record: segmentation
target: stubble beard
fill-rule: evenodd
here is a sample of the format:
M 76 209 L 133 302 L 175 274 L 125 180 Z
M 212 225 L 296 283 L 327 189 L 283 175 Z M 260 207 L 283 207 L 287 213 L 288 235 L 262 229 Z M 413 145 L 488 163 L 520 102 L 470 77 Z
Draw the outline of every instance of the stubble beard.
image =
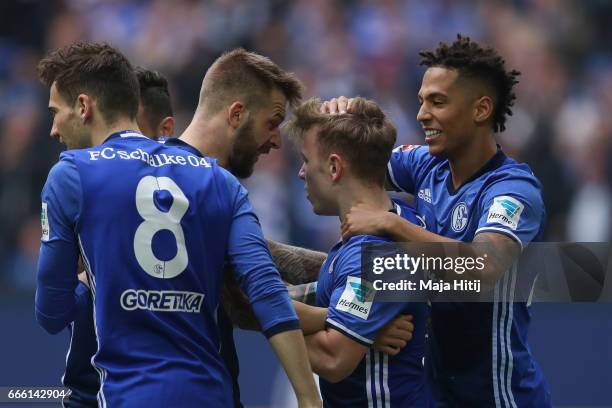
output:
M 257 150 L 258 148 L 255 139 L 253 122 L 250 118 L 244 125 L 236 130 L 236 137 L 228 159 L 228 170 L 237 177 L 242 178 L 247 178 L 251 176 L 253 172 L 255 164 L 259 155 Z

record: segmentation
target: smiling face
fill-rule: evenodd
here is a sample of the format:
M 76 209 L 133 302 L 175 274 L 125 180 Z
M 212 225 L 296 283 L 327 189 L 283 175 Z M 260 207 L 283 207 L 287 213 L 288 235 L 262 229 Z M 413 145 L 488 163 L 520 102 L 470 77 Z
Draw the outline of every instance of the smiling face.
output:
M 329 164 L 327 158 L 322 156 L 317 142 L 318 126 L 314 126 L 304 133 L 303 142 L 301 148 L 301 155 L 303 160 L 303 164 L 299 171 L 299 177 L 304 181 L 308 199 L 312 204 L 314 212 L 319 215 L 338 215 L 338 206 L 334 197 L 336 195 L 333 188 L 332 177 L 329 170 Z
M 271 93 L 270 103 L 262 107 L 243 124 L 236 131 L 235 141 L 232 147 L 229 158 L 229 168 L 232 173 L 241 178 L 249 177 L 252 174 L 254 166 L 261 154 L 268 154 L 271 149 L 279 149 L 281 146 L 281 137 L 279 128 L 285 117 L 287 100 L 283 93 L 277 89 L 273 89 Z
M 474 104 L 476 99 L 469 90 L 468 86 L 459 80 L 459 74 L 457 70 L 440 67 L 430 67 L 424 74 L 421 87 L 418 95 L 420 107 L 417 117 L 425 132 L 425 142 L 429 145 L 429 154 L 447 157 L 452 157 L 469 148 L 472 142 L 476 128 L 474 120 Z
M 91 147 L 91 136 L 89 132 L 82 122 L 77 110 L 76 103 L 73 105 L 69 104 L 63 96 L 58 92 L 55 81 L 51 87 L 48 107 L 53 116 L 53 121 L 50 136 L 62 143 L 69 149 L 77 149 Z

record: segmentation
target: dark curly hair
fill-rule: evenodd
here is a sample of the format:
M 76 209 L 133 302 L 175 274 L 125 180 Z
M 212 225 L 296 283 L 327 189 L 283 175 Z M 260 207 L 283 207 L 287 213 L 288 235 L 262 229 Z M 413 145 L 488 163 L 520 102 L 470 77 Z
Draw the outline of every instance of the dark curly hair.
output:
M 449 45 L 441 41 L 435 51 L 423 51 L 418 54 L 423 58 L 419 64 L 429 67 L 442 67 L 456 69 L 460 76 L 481 81 L 494 90 L 493 129 L 497 133 L 505 130 L 506 116 L 513 114 L 511 109 L 516 98 L 513 88 L 518 82 L 517 78 L 521 73 L 516 70 L 506 71 L 504 59 L 491 47 L 485 48 L 458 33 L 456 41 Z

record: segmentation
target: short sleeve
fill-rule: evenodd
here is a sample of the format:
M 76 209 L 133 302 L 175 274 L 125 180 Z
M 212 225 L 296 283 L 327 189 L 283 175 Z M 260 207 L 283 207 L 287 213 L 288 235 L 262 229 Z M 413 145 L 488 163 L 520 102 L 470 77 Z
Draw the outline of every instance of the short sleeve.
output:
M 423 170 L 432 159 L 428 152 L 428 147 L 419 145 L 402 145 L 395 148 L 392 152 L 387 168 L 387 179 L 390 185 L 397 191 L 402 191 L 413 195 L 416 190 L 419 177 Z
M 337 274 L 330 300 L 326 322 L 327 326 L 341 332 L 353 340 L 368 347 L 373 344 L 379 331 L 406 308 L 406 303 L 400 302 L 374 302 L 375 292 L 372 283 L 361 279 L 361 241 L 353 239 L 347 243 L 342 255 L 338 257 L 333 272 Z
M 480 202 L 480 217 L 476 234 L 483 232 L 494 232 L 503 234 L 513 239 L 523 247 L 537 239 L 543 227 L 546 216 L 539 183 L 533 176 L 515 175 L 496 181 L 486 188 L 482 195 Z

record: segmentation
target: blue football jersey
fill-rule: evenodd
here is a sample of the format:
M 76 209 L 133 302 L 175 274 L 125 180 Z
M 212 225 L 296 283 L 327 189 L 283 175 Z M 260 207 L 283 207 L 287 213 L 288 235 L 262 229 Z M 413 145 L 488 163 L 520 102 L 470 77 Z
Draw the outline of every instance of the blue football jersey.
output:
M 431 330 L 427 361 L 428 371 L 435 399 L 450 406 L 507 407 L 549 407 L 551 403 L 547 384 L 538 366 L 532 357 L 527 342 L 530 312 L 526 302 L 514 302 L 514 292 L 518 269 L 512 267 L 497 283 L 494 294 L 495 303 L 433 303 L 431 310 Z M 447 237 L 470 243 L 479 232 L 493 232 L 508 236 L 522 247 L 541 238 L 546 216 L 541 194 L 541 185 L 527 165 L 519 163 L 505 155 L 500 149 L 486 165 L 459 188 L 454 189 L 448 160 L 429 155 L 427 146 L 400 146 L 393 151 L 388 167 L 388 181 L 399 191 L 404 191 L 415 196 L 417 211 L 424 219 L 429 231 Z M 533 284 L 535 275 L 527 278 Z
M 217 312 L 217 319 L 220 342 L 220 354 L 230 375 L 232 382 L 234 404 L 234 408 L 242 408 L 238 378 L 239 376 L 239 362 L 235 345 L 233 333 L 234 329 L 233 323 L 220 303 Z M 174 146 L 188 151 L 198 156 L 202 156 L 200 151 L 179 138 L 170 138 L 162 136 L 157 141 L 164 143 L 168 146 Z M 227 265 L 224 273 L 231 273 L 231 268 Z
M 42 194 L 43 233 L 37 278 L 36 315 L 41 325 L 50 332 L 58 332 L 75 319 L 78 310 L 86 305 L 87 295 L 77 291 L 76 264 L 80 253 L 88 275 L 94 302 L 94 325 L 97 341 L 97 351 L 93 361 L 101 381 L 98 402 L 101 406 L 233 406 L 231 381 L 219 353 L 217 310 L 225 260 L 229 259 L 241 287 L 247 293 L 266 336 L 300 327 L 285 288 L 275 267 L 244 188 L 212 159 L 197 156 L 187 151 L 155 142 L 135 132 L 126 131 L 113 134 L 101 146 L 64 152 L 50 173 Z
M 399 314 L 413 314 L 414 330 L 412 340 L 395 356 L 390 356 L 370 348 L 353 373 L 342 381 L 335 383 L 331 383 L 322 378 L 319 379 L 322 396 L 325 407 L 428 407 L 429 396 L 426 389 L 423 362 L 425 350 L 425 331 L 428 309 L 426 303 L 408 302 L 381 302 L 373 301 L 375 291 L 371 283 L 361 279 L 361 244 L 390 242 L 386 238 L 364 235 L 351 237 L 346 243 L 339 242 L 332 248 L 320 271 L 317 287 L 316 302 L 317 306 L 328 308 L 326 324 L 329 328 L 337 330 L 355 341 L 368 347 L 372 346 L 379 331 Z M 396 204 L 397 213 L 415 224 L 420 224 L 411 208 Z
M 91 362 L 92 358 L 97 350 L 97 344 L 95 330 L 93 323 L 93 305 L 90 296 L 84 306 L 77 310 L 75 320 L 67 327 L 70 337 L 70 344 L 66 358 L 66 368 L 62 380 L 62 384 L 71 390 L 71 394 L 64 398 L 63 406 L 67 408 L 93 408 L 98 406 L 97 395 L 100 388 L 100 378 Z M 238 382 L 239 366 L 233 336 L 233 324 L 223 309 L 221 304 L 216 311 L 220 342 L 220 353 L 232 379 L 234 407 L 238 408 L 242 407 L 240 400 L 240 391 Z M 202 156 L 200 152 L 188 144 L 177 138 L 167 138 L 162 136 L 157 141 L 186 150 L 198 156 Z M 81 283 L 77 288 L 77 291 L 89 290 Z

